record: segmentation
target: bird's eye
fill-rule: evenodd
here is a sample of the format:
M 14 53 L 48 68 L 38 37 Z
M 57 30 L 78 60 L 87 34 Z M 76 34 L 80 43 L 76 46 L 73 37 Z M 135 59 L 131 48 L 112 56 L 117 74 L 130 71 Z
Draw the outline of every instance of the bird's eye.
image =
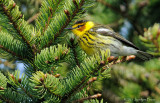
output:
M 77 28 L 80 28 L 81 26 L 82 25 L 78 25 Z

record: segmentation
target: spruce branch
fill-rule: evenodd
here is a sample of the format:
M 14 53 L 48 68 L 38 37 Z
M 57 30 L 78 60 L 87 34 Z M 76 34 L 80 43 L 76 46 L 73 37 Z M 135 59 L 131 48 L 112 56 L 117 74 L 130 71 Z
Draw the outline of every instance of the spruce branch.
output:
M 81 84 L 79 84 L 75 87 L 68 93 L 67 94 L 66 96 L 62 97 L 62 101 L 65 103 L 67 100 L 68 99 L 74 94 L 83 89 L 83 88 L 87 85 L 83 86 L 85 84 L 86 80 L 90 79 L 88 78 L 90 77 L 87 76 L 83 77 L 83 78 L 80 83 Z M 93 74 L 91 75 L 94 75 L 94 73 L 97 73 L 100 68 L 99 68 L 91 73 Z M 87 82 L 87 84 L 88 84 L 88 83 Z
M 58 100 L 61 98 L 61 95 L 59 95 L 59 90 L 56 88 L 61 87 L 62 89 L 62 85 L 60 85 L 59 78 L 57 78 L 50 74 L 44 74 L 43 72 L 37 71 L 37 72 L 33 74 L 33 75 L 30 79 L 31 83 L 30 84 L 32 87 L 33 92 L 37 98 L 38 97 L 39 99 L 43 99 L 46 100 L 48 94 L 55 96 Z
M 0 95 L 4 93 L 4 91 L 6 88 L 8 80 L 6 77 L 7 76 L 4 76 L 0 71 L 0 78 L 1 76 L 0 81 Z
M 102 73 L 108 68 L 115 64 L 121 63 L 127 61 L 134 59 L 135 59 L 135 56 L 133 55 L 129 56 L 122 56 L 124 57 L 117 59 L 119 58 L 111 56 L 107 58 L 107 60 L 108 64 L 105 63 L 105 61 L 101 61 L 100 64 L 100 66 L 104 66 L 103 67 L 100 72 Z M 84 82 L 85 81 L 84 79 L 87 79 L 85 78 L 83 79 L 84 81 L 81 82 L 83 82 L 82 85 L 83 83 L 82 87 L 81 85 L 80 87 L 81 83 L 80 85 L 76 86 L 78 87 L 78 86 L 81 88 L 77 88 L 76 89 L 75 88 L 76 92 L 81 92 L 79 91 L 83 89 L 88 85 L 94 83 L 95 80 L 96 82 L 97 78 L 98 77 L 93 77 L 89 79 L 88 82 Z M 97 74 L 95 75 L 94 73 L 94 76 L 97 76 Z M 99 70 L 98 68 L 97 70 Z M 72 92 L 74 92 L 73 90 Z M 87 89 L 88 91 L 88 88 Z
M 108 53 L 108 52 L 107 50 L 104 54 L 104 50 L 102 54 L 102 60 L 99 56 L 99 54 L 97 55 L 95 55 L 95 57 L 88 59 L 90 58 L 85 59 L 83 63 L 80 66 L 80 68 L 78 67 L 74 69 L 75 71 L 71 73 L 68 74 L 70 74 L 67 79 L 64 79 L 64 81 L 65 81 L 70 84 L 66 84 L 66 86 L 69 85 L 71 85 L 70 83 L 72 83 L 72 79 L 74 79 L 74 80 L 76 83 L 76 80 L 77 78 L 79 80 L 77 84 L 73 83 L 75 84 L 71 84 L 74 85 L 73 87 L 68 90 L 68 92 L 66 92 L 62 98 L 62 101 L 66 102 L 69 98 L 84 86 L 85 83 L 86 85 L 86 81 L 88 81 L 91 76 L 99 75 L 98 74 L 98 70 L 99 72 L 104 65 L 105 67 L 106 62 L 107 64 L 107 59 L 104 59 L 107 57 Z M 105 61 L 103 63 L 99 62 L 101 61 Z M 71 76 L 75 76 L 73 77 Z M 74 77 L 75 79 L 76 78 L 75 80 Z
M 34 99 L 34 96 L 28 92 L 27 91 L 25 88 L 20 85 L 19 86 L 31 99 Z
M 73 11 L 72 16 L 70 14 L 68 10 L 65 10 L 65 13 L 67 16 L 68 17 L 66 22 L 65 25 L 63 25 L 58 33 L 54 35 L 56 36 L 54 38 L 56 41 L 57 38 L 62 32 L 69 24 L 71 21 L 77 14 L 80 10 L 80 9 L 84 4 L 85 0 L 81 0 L 79 4 L 79 8 L 77 5 L 78 4 L 74 2 L 76 0 L 73 0 L 73 1 L 76 7 L 77 8 Z M 69 17 L 70 17 L 70 18 L 69 19 Z
M 28 92 L 30 91 L 25 90 L 27 89 L 23 87 L 28 87 L 27 86 L 28 84 L 27 77 L 24 75 L 22 75 L 22 78 L 19 77 L 20 73 L 20 71 L 15 71 L 15 73 L 13 74 L 8 73 L 9 79 L 8 83 L 10 83 L 10 84 L 19 88 L 21 88 L 22 92 L 23 90 L 25 94 L 32 99 L 34 99 L 33 95 L 30 93 Z M 25 82 L 25 83 L 24 84 L 24 82 Z M 26 86 L 24 86 L 24 85 L 25 85 Z
M 80 64 L 78 59 L 76 49 L 75 51 L 77 44 L 74 44 L 74 39 L 72 38 L 70 39 L 71 45 L 68 46 L 73 50 L 73 52 L 75 61 L 77 66 L 80 67 Z
M 20 11 L 19 12 L 19 8 L 13 0 L 8 1 L 6 0 L 5 0 L 0 2 L 2 9 L 4 12 L 4 13 L 8 18 L 8 19 L 11 23 L 9 24 L 12 24 L 14 28 L 17 32 L 16 35 L 18 34 L 20 38 L 18 39 L 22 39 L 25 44 L 27 45 L 28 49 L 32 50 L 31 51 L 31 53 L 33 56 L 36 50 L 36 48 L 32 47 L 33 43 L 32 39 L 31 41 L 32 33 L 30 29 L 31 29 L 30 27 L 24 19 L 24 18 Z
M 43 88 L 51 94 L 54 94 L 56 97 L 61 98 L 62 98 L 59 94 L 53 93 L 53 89 L 51 89 L 51 88 L 46 85 L 48 84 L 45 84 L 43 79 L 41 77 L 40 80 L 41 81 L 43 86 L 45 87 Z M 47 74 L 46 73 L 46 75 L 47 75 Z M 54 87 L 54 89 L 55 89 L 55 88 Z
M 57 46 L 52 46 L 49 48 L 47 48 L 41 51 L 41 53 L 37 54 L 37 56 L 35 58 L 34 63 L 38 69 L 39 70 L 41 70 L 45 72 L 50 72 L 51 70 L 55 71 L 54 68 L 55 67 L 59 66 L 59 63 L 63 62 L 66 56 L 68 55 L 69 51 L 65 45 L 60 45 L 60 44 L 56 47 Z
M 67 94 L 66 96 L 63 96 L 62 101 L 65 103 L 69 97 L 70 98 L 72 95 L 72 94 L 76 94 L 74 93 L 78 91 L 76 90 L 80 90 L 79 89 L 86 81 L 86 80 L 90 79 L 86 77 L 88 76 L 85 76 L 81 81 L 81 83 L 75 87 L 68 93 Z
M 92 77 L 94 78 L 90 78 L 88 81 L 88 82 L 85 83 L 77 92 L 78 92 L 83 89 L 88 85 L 92 84 L 93 82 L 97 80 L 97 77 Z M 86 89 L 89 90 L 89 88 Z
M 1 45 L 0 44 L 0 49 L 1 49 L 11 54 L 16 57 L 18 57 L 19 60 L 23 60 L 23 57 L 10 50 L 6 48 Z
M 111 56 L 106 59 L 108 61 L 107 66 L 104 60 L 103 62 L 103 59 L 100 63 L 101 67 L 102 65 L 103 67 L 100 72 L 103 73 L 107 68 L 112 66 L 112 65 L 127 61 L 134 59 L 136 57 L 133 55 L 129 56 L 124 56 L 120 58 L 115 57 Z M 82 86 L 78 89 L 79 88 L 75 88 L 78 90 L 75 92 L 80 92 L 80 90 L 84 89 L 86 86 L 91 84 L 95 82 L 94 81 L 98 80 L 97 79 L 97 77 L 93 77 L 89 79 L 88 82 L 84 82 Z M 90 96 L 88 97 L 82 98 L 75 101 L 73 102 L 78 102 L 79 101 L 80 103 L 81 99 L 83 103 L 84 100 L 91 99 Z M 96 93 L 94 96 L 98 97 L 97 96 Z M 97 76 L 97 75 L 98 74 L 94 75 Z M 88 91 L 88 88 L 87 89 Z
M 0 35 L 1 36 L 0 41 L 0 47 L 3 51 L 7 51 L 6 52 L 11 54 L 11 55 L 15 56 L 21 60 L 24 60 L 24 57 L 26 60 L 26 58 L 30 60 L 32 59 L 31 56 L 32 58 L 31 52 L 30 54 L 31 50 L 28 50 L 27 46 L 23 43 L 23 41 L 15 39 L 13 36 L 8 34 L 9 33 L 1 32 Z
M 106 65 L 105 61 L 101 61 L 100 64 L 100 65 L 104 67 L 102 68 L 101 73 L 102 73 L 108 68 L 115 64 L 121 63 L 127 61 L 129 61 L 136 58 L 134 57 L 136 56 L 132 55 L 130 56 L 123 56 L 122 58 L 118 59 L 117 57 L 111 56 L 107 58 L 107 60 L 108 64 Z M 97 80 L 97 77 L 92 77 L 92 78 L 88 80 L 89 81 L 85 83 L 78 91 L 82 90 L 84 88 L 88 85 L 93 83 L 93 82 Z
M 9 99 L 2 96 L 0 96 L 0 99 L 6 102 L 7 103 L 17 103 Z
M 13 9 L 17 7 L 15 3 L 13 3 L 13 5 L 11 9 L 7 8 L 3 3 L 2 1 L 0 4 L 0 5 L 3 10 L 5 14 L 13 25 L 14 27 L 17 31 L 17 32 L 22 39 L 26 44 L 29 49 L 32 50 L 33 53 L 31 54 L 34 54 L 34 50 L 31 49 L 33 48 L 31 48 L 29 40 L 27 40 L 27 39 L 23 33 L 21 29 L 21 27 L 22 25 L 17 23 L 22 20 L 19 19 L 22 19 L 23 15 L 21 14 L 19 14 L 19 17 L 15 18 L 14 19 L 13 14 L 11 14 Z
M 9 89 L 6 89 L 3 95 L 3 100 L 7 102 L 8 103 L 19 103 L 23 101 L 28 103 L 33 100 L 30 99 L 30 98 L 25 95 L 11 89 L 12 88 L 7 88 Z

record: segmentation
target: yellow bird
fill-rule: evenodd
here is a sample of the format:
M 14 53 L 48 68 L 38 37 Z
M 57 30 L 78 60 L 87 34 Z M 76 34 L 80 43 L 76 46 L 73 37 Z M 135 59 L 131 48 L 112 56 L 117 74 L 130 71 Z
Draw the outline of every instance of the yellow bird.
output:
M 148 60 L 153 57 L 152 56 L 152 55 L 145 52 L 139 50 L 134 44 L 127 40 L 117 33 L 113 31 L 110 27 L 102 25 L 98 25 L 91 21 L 85 20 L 79 20 L 81 21 L 77 21 L 72 27 L 66 29 L 72 30 L 73 33 L 77 36 L 78 40 L 78 42 L 80 46 L 88 55 L 92 55 L 103 50 L 110 49 L 111 55 L 112 56 L 116 56 L 114 57 L 121 56 L 135 55 L 138 57 L 144 60 Z

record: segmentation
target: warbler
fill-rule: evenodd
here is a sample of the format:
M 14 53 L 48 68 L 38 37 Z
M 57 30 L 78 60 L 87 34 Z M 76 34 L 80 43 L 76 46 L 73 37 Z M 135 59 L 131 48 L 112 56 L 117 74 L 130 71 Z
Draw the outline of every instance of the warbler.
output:
M 71 27 L 65 29 L 73 30 L 71 31 L 77 36 L 78 42 L 81 48 L 89 55 L 93 55 L 96 53 L 101 51 L 102 50 L 110 49 L 110 55 L 115 57 L 122 56 L 134 55 L 144 60 L 149 60 L 152 56 L 152 55 L 145 52 L 139 50 L 134 44 L 127 40 L 117 33 L 113 31 L 110 27 L 102 25 L 96 24 L 94 22 L 87 20 L 82 20 L 75 22 L 75 24 Z

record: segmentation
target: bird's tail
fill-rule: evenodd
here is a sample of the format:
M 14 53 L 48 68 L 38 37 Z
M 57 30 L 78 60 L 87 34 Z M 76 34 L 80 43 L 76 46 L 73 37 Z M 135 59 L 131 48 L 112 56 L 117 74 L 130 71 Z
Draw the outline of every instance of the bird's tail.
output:
M 152 58 L 154 56 L 150 54 L 142 51 L 138 50 L 136 56 L 143 60 L 148 60 Z

